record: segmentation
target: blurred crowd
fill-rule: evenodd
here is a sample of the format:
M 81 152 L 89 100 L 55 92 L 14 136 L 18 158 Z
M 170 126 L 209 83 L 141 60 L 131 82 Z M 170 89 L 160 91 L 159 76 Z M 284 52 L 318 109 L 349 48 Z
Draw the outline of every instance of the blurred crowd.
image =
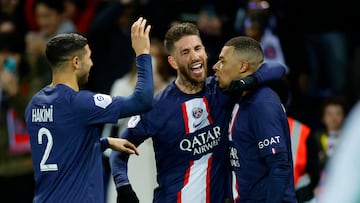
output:
M 198 26 L 209 57 L 209 74 L 213 74 L 211 67 L 215 63 L 224 43 L 233 36 L 248 35 L 259 41 L 264 51 L 266 61 L 279 61 L 287 67 L 286 79 L 290 88 L 287 104 L 288 115 L 300 121 L 311 129 L 308 141 L 309 152 L 315 160 L 307 161 L 313 165 L 306 167 L 312 178 L 311 194 L 316 195 L 318 184 L 327 161 L 333 154 L 339 139 L 339 133 L 348 111 L 359 100 L 360 92 L 360 25 L 359 21 L 360 13 L 356 11 L 355 1 L 345 0 L 291 1 L 279 0 L 235 0 L 229 1 L 209 0 L 43 0 L 0 0 L 0 161 L 0 170 L 1 202 L 31 202 L 34 188 L 29 142 L 23 118 L 25 106 L 34 93 L 51 82 L 51 70 L 44 56 L 46 41 L 56 34 L 74 32 L 80 33 L 88 38 L 94 64 L 90 72 L 89 83 L 81 88 L 113 95 L 130 94 L 122 91 L 132 90 L 136 73 L 134 68 L 135 56 L 131 46 L 130 35 L 130 25 L 140 16 L 146 17 L 153 28 L 151 34 L 153 48 L 152 53 L 154 65 L 156 88 L 160 88 L 172 80 L 175 74 L 168 64 L 162 43 L 166 30 L 174 24 L 185 21 L 193 22 Z M 118 131 L 109 126 L 107 136 L 116 135 Z

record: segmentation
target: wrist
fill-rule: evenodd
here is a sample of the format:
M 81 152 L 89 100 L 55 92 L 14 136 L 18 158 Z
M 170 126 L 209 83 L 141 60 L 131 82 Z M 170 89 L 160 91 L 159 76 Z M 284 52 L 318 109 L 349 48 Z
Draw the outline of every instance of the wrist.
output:
M 103 150 L 103 151 L 108 148 L 110 147 L 110 142 L 109 137 L 103 137 L 100 139 L 101 147 Z

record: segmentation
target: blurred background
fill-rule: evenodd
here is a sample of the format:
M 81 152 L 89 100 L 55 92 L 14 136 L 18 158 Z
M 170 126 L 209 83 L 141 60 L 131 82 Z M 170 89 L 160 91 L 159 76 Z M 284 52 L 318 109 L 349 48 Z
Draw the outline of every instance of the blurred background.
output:
M 234 36 L 245 35 L 252 37 L 260 42 L 265 54 L 265 60 L 282 62 L 287 68 L 286 79 L 289 89 L 289 99 L 286 104 L 289 117 L 294 118 L 311 129 L 307 141 L 308 161 L 303 170 L 312 177 L 307 189 L 298 191 L 299 202 L 315 201 L 327 162 L 336 152 L 336 147 L 341 137 L 341 130 L 348 113 L 359 100 L 360 88 L 360 16 L 354 0 L 319 0 L 315 1 L 255 0 L 102 0 L 0 0 L 0 169 L 0 202 L 22 203 L 32 202 L 34 186 L 28 134 L 25 127 L 23 117 L 25 106 L 35 92 L 51 82 L 51 70 L 44 55 L 46 41 L 56 34 L 74 32 L 82 34 L 88 38 L 94 64 L 91 70 L 89 82 L 81 88 L 113 95 L 129 95 L 136 81 L 134 66 L 134 53 L 131 47 L 130 34 L 130 25 L 140 16 L 147 18 L 152 27 L 151 35 L 155 80 L 157 91 L 173 80 L 175 73 L 168 65 L 162 43 L 166 30 L 175 24 L 184 21 L 193 22 L 198 26 L 209 57 L 209 74 L 213 74 L 211 67 L 216 62 L 222 47 L 227 40 Z M 152 190 L 156 185 L 154 162 L 149 160 L 148 169 L 152 177 L 138 177 L 141 186 L 134 186 L 142 203 L 151 202 Z M 134 161 L 130 169 L 135 177 L 142 173 L 144 161 L 152 159 L 151 143 L 144 143 L 144 149 L 149 156 L 140 161 Z M 119 121 L 119 125 L 104 126 L 104 136 L 117 136 L 124 124 Z M 113 186 L 110 178 L 107 153 L 104 153 L 105 183 L 111 189 Z M 111 203 L 115 190 L 109 190 L 106 200 Z

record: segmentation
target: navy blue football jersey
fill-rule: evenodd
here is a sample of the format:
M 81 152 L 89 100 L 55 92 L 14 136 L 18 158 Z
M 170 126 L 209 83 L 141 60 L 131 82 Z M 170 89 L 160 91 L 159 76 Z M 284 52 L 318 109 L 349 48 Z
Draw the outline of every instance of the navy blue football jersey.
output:
M 156 161 L 158 186 L 155 190 L 154 195 L 154 202 L 162 203 L 167 202 L 195 202 L 199 203 L 214 202 L 223 202 L 225 189 L 225 177 L 227 170 L 227 138 L 225 134 L 227 125 L 226 118 L 226 113 L 228 101 L 228 96 L 225 96 L 217 86 L 214 78 L 208 78 L 206 85 L 204 90 L 196 94 L 186 94 L 180 91 L 174 83 L 172 83 L 156 96 L 153 110 L 147 113 L 133 117 L 129 120 L 128 129 L 120 136 L 138 145 L 148 138 L 153 140 Z M 118 156 L 117 162 L 112 165 L 116 185 L 119 186 L 129 182 L 126 172 L 126 159 L 121 156 Z
M 154 106 L 150 112 L 132 117 L 128 123 L 128 127 L 121 136 L 138 146 L 148 138 L 152 139 L 155 153 L 158 186 L 154 192 L 154 203 L 180 202 L 213 203 L 224 202 L 224 198 L 228 198 L 227 188 L 227 178 L 230 172 L 228 149 L 228 116 L 232 109 L 229 105 L 229 96 L 224 94 L 218 86 L 214 77 L 207 77 L 203 91 L 196 94 L 187 94 L 178 89 L 175 83 L 171 83 L 155 97 Z M 128 184 L 127 167 L 128 156 L 120 152 L 112 152 L 110 159 L 113 176 L 117 187 Z M 280 79 L 286 70 L 281 65 L 273 66 L 266 64 L 254 74 L 261 83 Z
M 140 75 L 138 89 L 133 94 L 144 94 L 144 96 L 114 97 L 103 94 L 98 94 L 88 91 L 76 91 L 65 85 L 59 84 L 54 87 L 46 86 L 33 96 L 26 109 L 25 114 L 26 123 L 30 138 L 31 149 L 34 172 L 34 176 L 36 184 L 34 202 L 74 202 L 99 203 L 104 202 L 104 195 L 102 159 L 102 148 L 100 140 L 101 134 L 101 125 L 105 123 L 116 123 L 120 117 L 133 116 L 145 110 L 139 103 L 136 107 L 132 106 L 140 98 L 149 100 L 152 105 L 153 93 L 151 60 L 150 55 L 142 55 L 137 59 Z
M 273 186 L 268 184 L 269 180 L 269 167 L 264 159 L 277 153 L 288 153 L 288 165 L 292 167 L 292 158 L 289 127 L 285 110 L 278 96 L 274 91 L 267 87 L 261 87 L 250 95 L 244 97 L 234 106 L 229 126 L 230 160 L 232 171 L 232 190 L 234 202 L 265 202 L 267 194 L 268 188 Z M 289 173 L 288 184 L 284 193 L 283 202 L 295 202 L 295 197 L 293 171 L 293 167 L 288 168 Z M 281 188 L 279 191 L 283 191 Z

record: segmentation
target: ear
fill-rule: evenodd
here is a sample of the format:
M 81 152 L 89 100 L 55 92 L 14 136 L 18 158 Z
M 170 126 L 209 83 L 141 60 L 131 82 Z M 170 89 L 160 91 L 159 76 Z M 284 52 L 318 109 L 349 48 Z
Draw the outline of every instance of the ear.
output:
M 80 65 L 80 58 L 78 56 L 74 56 L 76 57 L 73 57 L 72 62 L 71 60 L 72 66 L 76 69 L 78 69 Z
M 248 71 L 249 71 L 250 67 L 250 65 L 248 61 L 246 60 L 242 60 L 240 64 L 241 64 L 240 69 L 240 73 L 244 73 Z
M 167 57 L 168 62 L 171 66 L 173 68 L 176 70 L 178 69 L 178 67 L 175 61 L 174 57 L 170 56 Z

